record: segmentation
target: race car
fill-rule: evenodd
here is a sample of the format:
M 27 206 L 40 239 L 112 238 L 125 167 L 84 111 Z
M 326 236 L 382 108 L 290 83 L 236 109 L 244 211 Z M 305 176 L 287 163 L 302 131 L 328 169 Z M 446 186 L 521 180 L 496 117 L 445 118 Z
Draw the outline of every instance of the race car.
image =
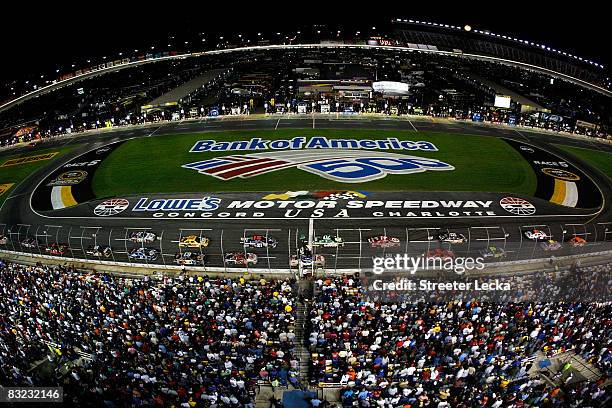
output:
M 467 239 L 465 235 L 460 233 L 452 232 L 446 232 L 437 235 L 437 240 L 441 242 L 453 244 L 461 244 L 467 242 Z
M 344 242 L 342 238 L 338 236 L 333 237 L 330 235 L 324 235 L 323 237 L 319 237 L 315 236 L 312 243 L 312 247 L 344 247 Z
M 506 252 L 503 248 L 499 248 L 495 246 L 490 246 L 486 248 L 481 250 L 480 249 L 480 253 L 483 258 L 492 258 L 496 259 L 503 258 L 506 256 Z
M 179 247 L 194 248 L 208 247 L 210 240 L 208 237 L 202 237 L 195 235 L 189 235 L 180 238 L 179 243 Z
M 182 253 L 176 253 L 174 258 L 174 262 L 179 265 L 196 265 L 205 266 L 205 255 L 203 254 L 192 252 L 184 252 Z
M 229 252 L 225 254 L 224 258 L 225 264 L 230 265 L 240 265 L 244 266 L 253 265 L 257 264 L 258 258 L 256 254 L 252 253 L 246 253 L 237 251 L 235 252 Z
M 588 242 L 583 238 L 578 236 L 574 236 L 568 241 L 572 247 L 582 247 Z
M 25 247 L 26 248 L 37 248 L 39 244 L 37 240 L 35 238 L 31 237 L 27 237 L 21 242 L 21 246 Z
M 8 241 L 8 237 L 4 235 L 0 234 L 0 245 L 6 245 Z
M 396 247 L 400 246 L 400 239 L 395 237 L 391 237 L 384 235 L 377 236 L 371 237 L 368 240 L 372 248 L 378 247 L 383 248 Z
M 308 245 L 308 239 L 305 234 L 300 234 L 297 239 L 297 243 L 301 246 L 305 246 Z
M 156 249 L 150 248 L 135 248 L 129 252 L 128 256 L 130 259 L 144 261 L 155 261 L 158 257 L 159 253 Z
M 298 257 L 297 255 L 292 255 L 290 261 L 290 266 L 293 267 L 305 268 L 309 268 L 313 267 L 313 259 L 312 255 L 303 255 Z M 323 268 L 325 265 L 325 257 L 322 255 L 315 255 L 314 260 L 314 268 Z
M 130 235 L 129 240 L 135 243 L 150 243 L 154 242 L 157 238 L 157 236 L 155 233 L 146 231 L 137 231 L 139 232 L 134 232 Z
M 65 244 L 61 243 L 52 243 L 51 245 L 47 246 L 44 250 L 51 255 L 64 255 L 69 247 Z
M 455 255 L 453 251 L 447 250 L 441 248 L 437 248 L 427 251 L 424 255 L 424 257 L 430 259 L 435 259 L 439 258 L 445 260 L 450 259 L 454 259 Z
M 527 239 L 536 241 L 545 240 L 549 239 L 548 235 L 543 231 L 536 229 L 532 229 L 524 232 L 524 235 Z
M 314 256 L 314 261 L 312 253 L 309 249 L 305 247 L 301 247 L 298 255 L 292 255 L 290 258 L 290 266 L 292 267 L 309 268 L 313 266 L 313 260 L 314 262 L 314 268 L 325 267 L 325 260 L 324 256 L 320 255 Z
M 110 246 L 104 245 L 90 245 L 86 250 L 86 255 L 92 256 L 95 257 L 99 257 L 110 258 L 112 255 L 112 250 Z
M 559 250 L 562 246 L 562 244 L 557 241 L 551 239 L 551 240 L 546 241 L 540 243 L 540 247 L 545 251 L 554 251 Z
M 240 243 L 247 247 L 262 248 L 267 247 L 272 248 L 276 248 L 279 242 L 273 237 L 255 234 L 255 235 L 243 237 L 240 238 Z

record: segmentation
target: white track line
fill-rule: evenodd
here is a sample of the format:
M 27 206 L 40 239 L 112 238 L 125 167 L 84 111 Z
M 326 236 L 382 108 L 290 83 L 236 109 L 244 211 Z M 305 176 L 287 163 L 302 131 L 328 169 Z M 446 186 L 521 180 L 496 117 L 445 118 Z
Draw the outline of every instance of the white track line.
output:
M 410 124 L 414 131 L 418 131 L 417 129 L 412 122 L 412 120 L 411 122 L 408 118 L 409 125 Z

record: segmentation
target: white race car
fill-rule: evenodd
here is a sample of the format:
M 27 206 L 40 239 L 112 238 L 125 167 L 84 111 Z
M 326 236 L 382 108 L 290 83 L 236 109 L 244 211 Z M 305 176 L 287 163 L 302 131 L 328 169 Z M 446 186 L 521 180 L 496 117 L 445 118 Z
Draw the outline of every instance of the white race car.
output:
M 110 258 L 112 255 L 112 250 L 110 246 L 100 245 L 90 245 L 86 250 L 86 254 L 90 256 L 97 257 L 101 257 Z
M 377 236 L 371 237 L 367 240 L 373 248 L 378 247 L 384 248 L 395 247 L 400 246 L 400 239 L 396 237 L 392 237 L 384 235 Z
M 130 235 L 129 240 L 135 243 L 150 243 L 154 242 L 157 238 L 157 236 L 155 233 L 146 231 L 137 231 L 139 232 L 134 232 Z
M 205 255 L 200 253 L 192 252 L 184 252 L 175 254 L 174 262 L 179 265 L 194 265 L 205 266 Z
M 272 248 L 276 248 L 279 242 L 275 238 L 258 234 L 249 236 L 243 237 L 240 238 L 240 243 L 246 247 L 263 248 L 267 247 Z
M 453 244 L 461 244 L 467 242 L 467 239 L 465 235 L 460 233 L 452 232 L 445 232 L 447 233 L 442 233 L 437 236 L 437 239 L 441 242 Z
M 527 239 L 537 241 L 546 240 L 550 238 L 548 236 L 544 231 L 536 229 L 531 229 L 533 230 L 528 230 L 524 232 L 524 235 Z

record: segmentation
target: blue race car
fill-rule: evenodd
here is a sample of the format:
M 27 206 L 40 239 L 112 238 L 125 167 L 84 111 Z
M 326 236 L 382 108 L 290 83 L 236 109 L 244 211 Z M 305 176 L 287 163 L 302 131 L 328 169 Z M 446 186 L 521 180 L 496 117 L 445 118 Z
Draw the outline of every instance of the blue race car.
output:
M 155 249 L 151 248 L 134 248 L 128 255 L 129 259 L 151 262 L 149 261 L 154 261 L 159 257 L 159 252 Z

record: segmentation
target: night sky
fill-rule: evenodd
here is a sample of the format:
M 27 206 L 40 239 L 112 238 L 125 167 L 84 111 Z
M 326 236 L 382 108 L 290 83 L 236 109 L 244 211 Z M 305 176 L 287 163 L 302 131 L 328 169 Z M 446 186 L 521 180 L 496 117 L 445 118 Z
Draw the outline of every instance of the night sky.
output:
M 130 6 L 125 2 L 83 2 L 78 3 L 62 2 L 35 6 L 31 3 L 8 7 L 10 11 L 0 16 L 0 33 L 2 40 L 2 53 L 12 58 L 1 58 L 0 79 L 4 82 L 61 68 L 64 73 L 76 56 L 83 58 L 109 55 L 166 41 L 169 35 L 179 36 L 202 32 L 277 31 L 315 24 L 341 25 L 345 27 L 382 24 L 394 18 L 406 18 L 458 25 L 470 24 L 474 28 L 485 29 L 549 45 L 608 65 L 611 61 L 607 12 L 602 4 L 580 2 L 582 11 L 574 6 L 570 9 L 559 2 L 554 5 L 535 5 L 531 2 L 456 2 L 461 5 L 448 6 L 441 2 L 429 7 L 416 7 L 412 1 L 404 1 L 397 4 L 380 2 L 342 1 L 328 9 L 328 2 L 284 1 L 251 1 L 248 5 L 238 2 L 217 2 L 214 7 L 202 2 L 139 2 Z M 229 9 L 220 4 L 232 5 Z

